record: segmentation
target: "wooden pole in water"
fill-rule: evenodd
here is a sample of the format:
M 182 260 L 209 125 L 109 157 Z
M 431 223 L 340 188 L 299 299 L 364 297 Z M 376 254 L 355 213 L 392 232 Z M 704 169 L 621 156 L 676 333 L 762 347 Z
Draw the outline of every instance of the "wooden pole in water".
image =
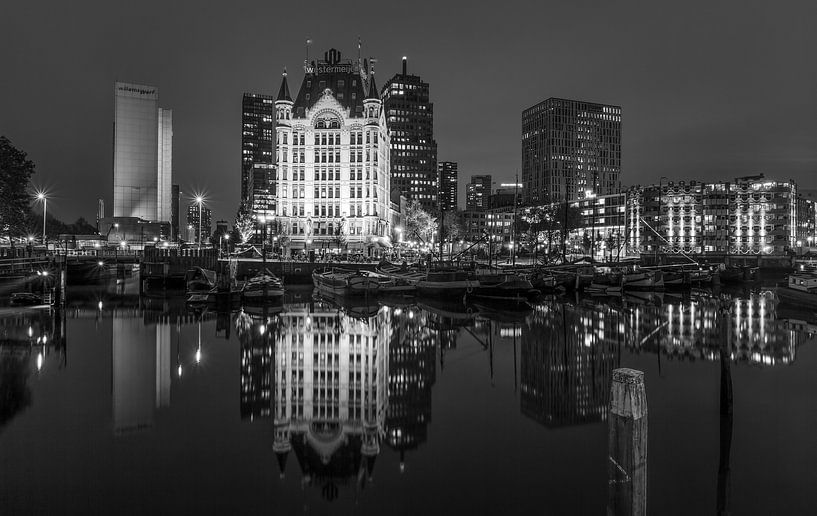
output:
M 647 448 L 647 403 L 643 372 L 626 368 L 613 370 L 609 410 L 608 427 L 608 515 L 627 515 L 640 516 L 646 514 Z

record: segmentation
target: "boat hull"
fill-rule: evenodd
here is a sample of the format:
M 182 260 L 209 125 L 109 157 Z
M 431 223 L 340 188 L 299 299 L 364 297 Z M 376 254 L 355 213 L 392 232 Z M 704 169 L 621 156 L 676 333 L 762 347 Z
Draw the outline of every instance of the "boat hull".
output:
M 775 290 L 775 294 L 780 303 L 791 306 L 795 306 L 802 308 L 817 309 L 817 294 L 794 289 L 782 286 L 778 286 Z

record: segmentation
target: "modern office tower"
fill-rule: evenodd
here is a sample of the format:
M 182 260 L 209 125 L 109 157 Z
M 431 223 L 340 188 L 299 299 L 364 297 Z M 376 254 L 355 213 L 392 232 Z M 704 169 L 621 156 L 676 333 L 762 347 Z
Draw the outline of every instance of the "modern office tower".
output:
M 458 198 L 457 168 L 458 166 L 457 162 L 450 162 L 446 161 L 438 163 L 439 194 L 438 203 L 441 211 L 453 212 L 457 210 Z
M 157 87 L 117 82 L 115 88 L 114 161 L 114 217 L 135 217 L 147 221 L 170 221 L 172 171 L 172 111 L 159 108 Z
M 473 175 L 470 182 L 466 186 L 466 210 L 484 210 L 490 208 L 488 204 L 488 200 L 492 190 L 492 175 Z
M 407 74 L 407 58 L 403 57 L 402 73 L 396 75 L 386 83 L 381 93 L 391 139 L 391 177 L 394 185 L 398 186 L 407 199 L 419 201 L 426 211 L 433 212 L 438 209 L 437 145 L 433 135 L 433 104 L 429 100 L 429 84 L 421 80 L 420 76 Z
M 198 203 L 193 203 L 188 206 L 187 215 L 187 224 L 194 241 L 199 242 L 199 217 L 200 209 Z M 202 243 L 206 242 L 208 238 L 212 233 L 211 228 L 211 210 L 206 207 L 201 207 L 201 221 Z M 189 235 L 187 240 L 190 240 Z
M 178 241 L 180 238 L 180 191 L 179 185 L 172 185 L 171 194 L 171 241 Z
M 620 188 L 621 156 L 621 108 L 616 106 L 555 98 L 550 98 L 522 112 L 522 178 L 527 204 L 535 205 L 581 199 L 591 195 L 603 195 L 617 192 Z
M 343 60 L 339 51 L 332 49 L 324 54 L 324 59 L 305 64 L 305 77 L 295 100 L 291 99 L 285 71 L 275 105 L 276 129 L 276 179 L 275 234 L 288 250 L 371 250 L 377 247 L 390 246 L 391 227 L 390 180 L 389 172 L 390 142 L 385 118 L 375 84 L 374 73 L 367 60 Z
M 242 158 L 241 181 L 241 201 L 250 205 L 254 215 L 272 215 L 264 212 L 273 210 L 269 203 L 274 201 L 274 185 L 273 178 L 275 121 L 274 120 L 274 100 L 272 96 L 250 93 L 244 93 L 242 103 Z

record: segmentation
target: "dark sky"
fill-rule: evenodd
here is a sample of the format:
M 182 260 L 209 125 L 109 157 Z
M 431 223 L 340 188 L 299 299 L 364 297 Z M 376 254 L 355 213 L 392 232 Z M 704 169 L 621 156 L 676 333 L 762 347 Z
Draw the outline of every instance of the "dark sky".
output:
M 313 56 L 334 46 L 350 57 L 355 55 L 358 34 L 363 38 L 364 54 L 378 58 L 378 85 L 399 71 L 401 55 L 409 55 L 409 69 L 430 82 L 440 160 L 458 160 L 462 184 L 474 173 L 493 173 L 499 181 L 511 179 L 520 165 L 521 110 L 550 96 L 568 97 L 623 106 L 623 184 L 651 182 L 659 177 L 719 179 L 759 172 L 781 179 L 793 178 L 805 188 L 817 188 L 817 1 L 546 2 L 400 2 L 331 2 L 231 1 L 216 9 L 207 2 L 103 2 L 4 2 L 0 20 L 0 130 L 37 163 L 36 184 L 47 187 L 53 196 L 48 209 L 66 221 L 95 216 L 97 197 L 103 197 L 111 213 L 113 82 L 122 80 L 158 86 L 161 106 L 174 109 L 174 179 L 188 195 L 198 188 L 206 192 L 215 217 L 233 219 L 239 196 L 241 95 L 245 91 L 275 94 L 283 65 L 288 67 L 294 89 L 301 81 L 305 38 L 313 39 Z

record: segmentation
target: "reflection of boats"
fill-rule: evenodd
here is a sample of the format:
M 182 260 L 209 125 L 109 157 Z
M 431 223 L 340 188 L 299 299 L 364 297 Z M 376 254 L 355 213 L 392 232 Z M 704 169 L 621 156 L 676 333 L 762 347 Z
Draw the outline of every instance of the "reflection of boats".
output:
M 447 301 L 440 299 L 425 298 L 421 301 L 418 301 L 417 306 L 429 314 L 429 318 L 430 326 L 439 329 L 450 329 L 467 326 L 473 326 L 476 314 L 473 306 L 465 306 L 463 303 Z
M 780 285 L 775 288 L 775 295 L 781 303 L 799 306 L 802 308 L 817 308 L 817 275 L 809 273 L 796 273 L 788 276 L 788 280 L 786 286 Z
M 10 303 L 11 305 L 20 306 L 30 306 L 39 305 L 43 304 L 43 298 L 36 294 L 28 292 L 19 292 L 11 294 Z
M 483 304 L 477 302 L 473 304 L 478 311 L 478 317 L 498 322 L 523 322 L 532 311 L 533 307 L 527 303 L 509 306 L 508 309 L 500 309 L 495 306 Z
M 469 279 L 469 273 L 465 271 L 455 270 L 441 270 L 439 271 L 429 271 L 424 279 L 420 280 L 417 285 L 417 290 L 420 295 L 427 296 L 452 297 L 462 298 L 466 293 L 471 293 L 481 284 L 476 280 Z
M 382 306 L 373 298 L 350 297 L 328 293 L 318 292 L 315 297 L 319 300 L 323 301 L 340 309 L 350 317 L 359 318 L 367 318 L 376 316 Z
M 534 289 L 530 281 L 521 276 L 514 274 L 493 274 L 491 275 L 480 275 L 478 285 L 472 288 L 472 292 L 468 295 L 489 302 L 497 302 L 509 305 L 514 305 L 527 304 L 528 299 L 532 298 L 539 294 L 539 291 Z
M 312 275 L 314 287 L 322 293 L 326 293 L 345 296 L 354 295 L 363 295 L 369 293 L 376 293 L 379 288 L 380 279 L 363 274 L 359 271 L 343 269 L 332 268 L 326 269 L 322 272 L 315 271 Z
M 245 283 L 241 292 L 242 299 L 246 302 L 256 302 L 277 301 L 281 300 L 284 293 L 284 288 L 280 279 L 278 278 L 268 270 L 264 271 L 251 278 Z
M 207 293 L 215 287 L 216 279 L 216 272 L 199 267 L 195 267 L 188 270 L 185 275 L 185 284 L 188 293 Z

